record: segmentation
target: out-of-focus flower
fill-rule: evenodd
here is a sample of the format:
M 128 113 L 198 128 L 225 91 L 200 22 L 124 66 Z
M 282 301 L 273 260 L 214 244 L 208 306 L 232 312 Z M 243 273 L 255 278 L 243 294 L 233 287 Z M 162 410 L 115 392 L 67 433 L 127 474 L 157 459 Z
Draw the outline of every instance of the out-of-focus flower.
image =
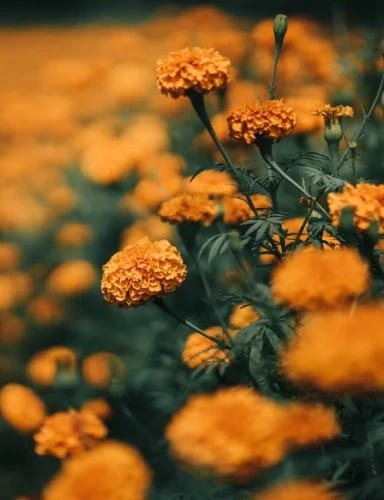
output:
M 152 481 L 153 473 L 137 449 L 127 444 L 114 441 L 105 441 L 94 448 L 65 461 L 58 473 L 46 486 L 43 493 L 44 500 L 61 500 L 65 498 L 73 500 L 82 500 L 86 499 L 99 500 L 142 500 L 146 500 L 149 487 Z
M 284 104 L 282 100 L 265 100 L 267 101 L 252 103 L 246 103 L 231 113 L 228 120 L 230 136 L 247 144 L 252 144 L 260 138 L 269 139 L 276 143 L 293 132 L 296 122 L 296 116 L 292 108 Z
M 332 410 L 321 406 L 305 407 L 312 413 L 305 425 L 309 431 L 305 440 L 302 435 L 296 440 L 292 421 L 291 404 L 282 404 L 267 398 L 246 387 L 232 387 L 219 390 L 212 394 L 200 394 L 192 396 L 184 407 L 177 411 L 166 428 L 165 434 L 170 446 L 170 453 L 174 458 L 190 468 L 205 475 L 217 475 L 223 480 L 240 484 L 248 482 L 265 469 L 274 465 L 284 458 L 287 453 L 298 446 L 314 444 L 335 438 L 340 432 L 336 416 Z M 322 426 L 317 426 L 321 420 Z
M 61 247 L 78 247 L 83 245 L 88 242 L 91 238 L 92 234 L 92 230 L 89 225 L 77 222 L 72 222 L 66 224 L 62 226 L 56 234 L 55 239 L 57 245 Z
M 384 184 L 377 185 L 364 183 L 359 183 L 355 186 L 347 183 L 341 193 L 329 193 L 327 199 L 332 222 L 335 226 L 339 225 L 342 210 L 347 207 L 352 207 L 354 211 L 354 220 L 356 228 L 362 231 L 366 231 L 374 220 L 378 223 L 380 232 L 384 232 L 384 214 L 383 210 L 384 198 Z
M 281 265 L 277 266 L 274 270 L 271 283 L 271 290 L 273 298 L 279 303 L 285 304 L 294 309 L 313 310 L 323 308 L 332 307 L 336 304 L 341 304 L 361 295 L 368 289 L 370 282 L 368 265 L 355 250 L 348 248 L 341 248 L 330 251 L 325 251 L 314 249 L 310 252 L 298 251 L 286 258 Z
M 152 242 L 146 237 L 114 254 L 111 258 L 103 267 L 103 274 L 101 284 L 101 288 L 104 299 L 112 305 L 125 308 L 134 307 L 141 305 L 152 299 L 161 297 L 173 292 L 182 284 L 186 277 L 186 267 L 178 250 L 167 241 L 163 240 Z
M 2 313 L 0 317 L 0 344 L 5 345 L 16 345 L 25 337 L 26 329 L 26 325 L 24 320 L 20 317 L 14 314 L 8 313 Z
M 156 210 L 162 202 L 178 194 L 183 189 L 183 178 L 178 175 L 156 175 L 152 176 L 146 176 L 140 179 L 133 190 L 122 200 L 122 204 L 133 212 L 140 211 L 140 210 L 145 212 Z
M 182 355 L 182 359 L 185 364 L 191 368 L 195 368 L 204 364 L 208 365 L 212 363 L 218 364 L 222 363 L 229 364 L 230 358 L 226 349 L 222 348 L 215 342 L 201 335 L 201 334 L 197 332 L 189 335 L 186 341 Z M 211 336 L 223 342 L 228 343 L 228 336 L 231 337 L 237 333 L 234 330 L 225 334 L 222 328 L 217 326 L 216 326 L 205 329 L 205 332 Z
M 298 326 L 294 336 L 282 352 L 280 361 L 282 373 L 290 380 L 299 385 L 315 388 L 325 392 L 342 394 L 361 395 L 377 391 L 384 391 L 384 379 L 383 372 L 380 368 L 381 359 L 384 354 L 384 336 L 383 332 L 384 318 L 384 305 L 381 301 L 377 303 L 367 303 L 343 308 L 339 307 L 306 315 Z
M 186 177 L 184 181 L 184 188 L 187 192 L 196 193 L 203 193 L 215 196 L 233 195 L 238 189 L 231 176 L 226 172 L 221 172 L 213 170 L 205 170 L 192 179 L 192 176 Z
M 292 134 L 314 134 L 323 131 L 324 125 L 323 120 L 313 114 L 313 110 L 316 105 L 320 107 L 327 97 L 325 92 L 321 87 L 314 85 L 304 85 L 294 90 L 294 93 L 285 97 L 285 103 L 289 106 L 294 109 L 296 117 L 296 124 Z
M 82 374 L 85 381 L 90 385 L 97 387 L 107 387 L 111 381 L 115 378 L 121 379 L 125 373 L 125 365 L 119 356 L 111 352 L 101 351 L 89 355 L 82 361 Z
M 62 459 L 82 452 L 91 448 L 107 435 L 108 431 L 100 418 L 94 413 L 82 410 L 78 412 L 72 409 L 66 412 L 58 412 L 50 416 L 46 417 L 40 429 L 34 434 L 35 446 L 35 450 L 38 455 L 52 455 Z
M 164 239 L 171 241 L 174 239 L 174 229 L 168 224 L 162 221 L 158 215 L 151 215 L 147 217 L 136 221 L 125 229 L 122 233 L 121 237 L 120 250 L 127 246 L 134 244 L 142 238 L 147 237 L 152 241 Z
M 112 415 L 112 410 L 110 406 L 106 400 L 102 398 L 97 398 L 95 399 L 90 399 L 83 403 L 81 407 L 81 411 L 91 412 L 101 419 L 109 419 Z
M 47 280 L 47 285 L 48 289 L 60 295 L 69 296 L 74 296 L 82 294 L 88 290 L 96 281 L 96 277 L 97 275 L 95 267 L 88 261 L 80 259 L 74 259 L 62 263 L 51 272 Z
M 6 311 L 10 309 L 14 306 L 21 303 L 28 298 L 32 291 L 32 284 L 30 276 L 24 272 L 14 271 L 8 271 L 10 272 L 0 274 L 0 311 Z
M 253 309 L 252 305 L 246 303 L 242 303 L 234 306 L 230 315 L 229 319 L 229 323 L 233 328 L 237 329 L 241 329 L 247 326 L 256 321 L 260 318 L 260 315 Z
M 184 49 L 172 52 L 166 58 L 160 58 L 157 62 L 157 81 L 158 87 L 163 94 L 172 96 L 174 98 L 184 96 L 189 92 L 194 92 L 204 94 L 225 87 L 230 80 L 230 60 L 222 55 L 213 48 L 191 47 L 187 47 Z
M 10 383 L 3 386 L 0 392 L 0 413 L 3 419 L 16 430 L 22 433 L 30 433 L 39 428 L 46 416 L 46 407 L 42 400 L 35 394 L 35 392 L 26 386 L 14 383 Z
M 59 185 L 52 189 L 47 195 L 47 201 L 58 214 L 64 214 L 68 212 L 76 206 L 77 202 L 77 198 L 76 194 L 73 189 L 69 186 L 63 185 Z
M 290 480 L 292 481 L 282 482 L 265 490 L 265 491 L 254 497 L 251 497 L 250 500 L 342 500 L 344 497 L 338 493 L 332 490 L 331 486 L 325 482 L 322 483 L 308 480 Z
M 54 385 L 59 370 L 62 369 L 70 372 L 74 374 L 77 366 L 77 355 L 72 349 L 62 346 L 53 346 L 44 350 L 36 352 L 28 361 L 26 369 L 26 373 L 30 381 L 37 385 L 46 386 L 50 386 Z
M 224 196 L 221 201 L 223 209 L 223 220 L 225 224 L 236 225 L 250 218 L 256 216 L 242 193 L 238 193 L 228 196 Z M 265 209 L 273 207 L 271 201 L 267 196 L 259 194 L 253 194 L 251 199 L 256 209 Z
M 219 205 L 207 194 L 191 193 L 185 192 L 162 203 L 158 211 L 158 214 L 163 221 L 174 223 L 194 222 L 195 223 L 201 222 L 205 226 L 209 226 L 218 217 L 219 211 Z
M 136 169 L 137 173 L 141 176 L 157 177 L 162 176 L 170 177 L 173 175 L 180 175 L 185 170 L 186 166 L 185 161 L 183 157 L 174 153 L 166 151 L 162 151 L 157 153 L 151 153 L 143 157 L 137 162 Z
M 64 308 L 57 299 L 57 298 L 47 294 L 42 294 L 35 297 L 27 303 L 26 311 L 28 318 L 32 319 L 36 324 L 43 325 L 51 325 L 59 321 L 63 318 L 64 314 Z
M 16 268 L 19 264 L 21 259 L 21 254 L 20 249 L 18 245 L 12 242 L 2 241 L 0 244 L 0 271 L 2 272 L 12 270 Z
M 148 64 L 140 62 L 127 62 L 115 65 L 109 70 L 106 82 L 107 91 L 116 106 L 127 107 L 136 107 L 142 104 L 144 100 L 148 97 L 152 88 L 152 71 Z

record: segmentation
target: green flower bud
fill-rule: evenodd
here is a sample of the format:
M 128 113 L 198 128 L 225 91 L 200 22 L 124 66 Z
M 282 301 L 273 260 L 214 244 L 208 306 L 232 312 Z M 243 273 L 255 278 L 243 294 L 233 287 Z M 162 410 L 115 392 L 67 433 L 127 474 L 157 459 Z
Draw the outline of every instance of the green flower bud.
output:
M 324 137 L 328 144 L 329 143 L 339 143 L 341 139 L 343 134 L 341 125 L 340 120 L 330 120 L 326 125 L 324 129 Z
M 275 42 L 281 44 L 282 44 L 284 38 L 288 28 L 288 18 L 286 15 L 282 14 L 278 14 L 275 18 L 273 24 L 273 30 L 275 37 Z

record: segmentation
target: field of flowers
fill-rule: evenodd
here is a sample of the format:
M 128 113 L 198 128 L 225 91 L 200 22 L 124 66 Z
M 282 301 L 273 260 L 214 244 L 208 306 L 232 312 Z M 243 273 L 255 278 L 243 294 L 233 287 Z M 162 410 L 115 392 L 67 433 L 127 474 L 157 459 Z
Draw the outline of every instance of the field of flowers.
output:
M 165 9 L 139 25 L 111 24 L 0 29 L 0 96 L 0 500 L 381 500 L 384 494 L 384 32 L 374 25 L 349 25 L 340 18 L 326 25 L 308 16 L 283 15 L 255 20 L 232 16 L 217 7 Z

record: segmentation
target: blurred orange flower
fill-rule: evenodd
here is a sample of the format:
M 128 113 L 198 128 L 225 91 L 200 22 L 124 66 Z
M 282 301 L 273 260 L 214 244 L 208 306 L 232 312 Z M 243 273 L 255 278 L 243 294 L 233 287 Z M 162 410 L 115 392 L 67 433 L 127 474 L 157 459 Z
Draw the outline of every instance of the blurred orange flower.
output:
M 242 193 L 235 193 L 234 195 L 224 196 L 221 201 L 223 208 L 223 220 L 225 224 L 236 225 L 250 218 L 256 216 Z M 266 196 L 259 194 L 253 194 L 251 199 L 256 209 L 262 209 L 271 208 L 272 206 L 271 200 Z
M 50 274 L 47 279 L 47 288 L 58 295 L 69 296 L 74 296 L 82 294 L 88 290 L 96 281 L 97 274 L 94 265 L 85 260 L 79 259 L 75 259 L 64 262 L 55 268 Z
M 175 238 L 174 229 L 168 224 L 162 221 L 158 215 L 151 215 L 145 218 L 137 220 L 130 225 L 122 232 L 121 237 L 120 248 L 121 250 L 126 246 L 134 244 L 142 238 L 147 237 L 152 241 L 164 239 L 171 241 Z
M 236 304 L 233 308 L 229 318 L 229 324 L 234 328 L 240 329 L 244 328 L 252 323 L 256 321 L 260 318 L 260 315 L 254 310 L 252 305 L 245 303 L 239 303 L 241 304 Z
M 255 497 L 251 497 L 251 500 L 342 500 L 344 497 L 338 493 L 332 490 L 330 485 L 325 482 L 322 483 L 308 480 L 290 480 L 292 481 L 282 482 L 267 489 Z
M 102 398 L 92 399 L 88 400 L 82 404 L 80 411 L 90 412 L 94 414 L 101 419 L 109 419 L 112 415 L 112 410 L 110 406 L 106 400 Z
M 82 361 L 82 374 L 85 381 L 90 385 L 97 387 L 107 387 L 113 379 L 117 378 L 120 379 L 125 375 L 125 365 L 119 356 L 111 352 L 101 351 L 89 355 Z
M 56 234 L 55 239 L 57 245 L 61 247 L 78 247 L 83 245 L 88 242 L 91 238 L 92 234 L 92 230 L 89 225 L 77 222 L 69 222 L 64 225 L 60 228 Z
M 158 214 L 163 221 L 174 223 L 194 222 L 195 223 L 201 222 L 205 226 L 209 226 L 217 218 L 219 211 L 218 205 L 212 200 L 208 194 L 200 193 L 192 193 L 184 192 L 162 203 L 158 211 Z
M 192 176 L 186 177 L 184 181 L 184 188 L 187 192 L 208 194 L 214 196 L 233 195 L 238 189 L 231 176 L 226 172 L 221 172 L 213 170 L 205 170 L 192 179 Z
M 60 369 L 70 372 L 74 374 L 77 367 L 77 355 L 72 349 L 62 346 L 52 346 L 44 350 L 39 351 L 32 356 L 28 361 L 26 368 L 26 373 L 30 381 L 37 385 L 48 386 L 52 386 L 55 382 L 57 374 Z

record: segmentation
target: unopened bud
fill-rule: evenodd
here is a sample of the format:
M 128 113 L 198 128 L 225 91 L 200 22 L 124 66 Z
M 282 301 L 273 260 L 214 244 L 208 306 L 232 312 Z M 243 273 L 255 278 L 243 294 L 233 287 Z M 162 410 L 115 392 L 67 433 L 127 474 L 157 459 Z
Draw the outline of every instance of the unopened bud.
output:
M 286 15 L 282 14 L 278 14 L 275 18 L 273 24 L 273 30 L 275 37 L 275 42 L 281 44 L 282 44 L 284 38 L 288 28 L 288 18 Z
M 329 143 L 339 143 L 342 138 L 343 134 L 341 125 L 340 120 L 330 120 L 326 125 L 324 129 L 324 137 L 328 144 Z

